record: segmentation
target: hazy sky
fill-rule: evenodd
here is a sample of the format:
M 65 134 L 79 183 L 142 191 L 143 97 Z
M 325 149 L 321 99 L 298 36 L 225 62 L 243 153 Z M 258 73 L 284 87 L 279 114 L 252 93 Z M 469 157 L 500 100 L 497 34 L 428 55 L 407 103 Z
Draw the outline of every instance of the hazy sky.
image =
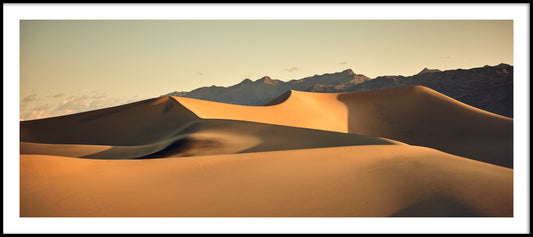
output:
M 159 96 L 174 91 L 187 91 L 204 86 L 231 86 L 247 78 L 255 80 L 265 76 L 285 81 L 320 74 L 338 72 L 348 68 L 372 78 L 384 75 L 414 75 L 425 67 L 444 70 L 461 68 L 466 69 L 502 63 L 513 64 L 513 20 L 283 20 L 20 20 L 20 119 L 30 119 L 60 115 L 106 107 Z

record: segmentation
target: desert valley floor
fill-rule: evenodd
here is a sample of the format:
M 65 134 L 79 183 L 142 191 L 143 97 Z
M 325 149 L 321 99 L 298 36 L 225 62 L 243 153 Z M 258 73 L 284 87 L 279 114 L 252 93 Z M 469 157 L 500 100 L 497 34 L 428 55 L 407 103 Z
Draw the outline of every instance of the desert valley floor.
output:
M 487 112 L 462 103 L 423 86 L 409 86 L 398 88 L 354 93 L 321 93 L 290 91 L 264 106 L 242 106 L 181 97 L 160 97 L 114 107 L 64 116 L 20 122 L 20 217 L 365 217 L 440 216 L 513 217 L 513 119 Z

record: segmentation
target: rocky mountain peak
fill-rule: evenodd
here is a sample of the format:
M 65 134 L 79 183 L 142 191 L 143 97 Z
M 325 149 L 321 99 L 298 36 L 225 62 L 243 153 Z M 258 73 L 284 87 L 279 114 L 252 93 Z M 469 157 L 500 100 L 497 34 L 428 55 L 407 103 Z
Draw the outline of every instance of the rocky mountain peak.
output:
M 243 84 L 253 82 L 251 79 L 247 78 L 245 79 L 238 84 Z
M 354 71 L 351 69 L 347 69 L 341 72 L 344 74 L 355 75 Z
M 273 84 L 277 83 L 268 76 L 265 76 L 261 78 L 256 81 L 259 82 L 267 84 Z
M 427 67 L 425 68 L 416 75 L 418 75 L 427 73 L 442 72 L 438 69 L 428 69 Z

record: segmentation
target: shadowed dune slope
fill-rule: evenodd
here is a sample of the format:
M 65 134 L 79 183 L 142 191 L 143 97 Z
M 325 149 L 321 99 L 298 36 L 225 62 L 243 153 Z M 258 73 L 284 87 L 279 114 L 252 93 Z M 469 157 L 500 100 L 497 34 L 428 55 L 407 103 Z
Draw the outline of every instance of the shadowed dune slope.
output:
M 243 121 L 202 119 L 188 124 L 172 137 L 149 144 L 133 146 L 76 145 L 72 144 L 52 144 L 21 142 L 21 154 L 36 154 L 62 156 L 86 158 L 105 159 L 157 158 L 208 155 L 286 150 L 344 146 L 391 144 L 402 144 L 389 140 L 361 135 L 309 129 Z
M 513 215 L 513 169 L 506 168 L 455 156 L 429 148 L 413 146 L 385 145 L 366 145 L 341 147 L 191 157 L 142 160 L 100 160 L 38 155 L 21 155 L 21 168 L 20 213 L 22 217 L 89 217 L 93 216 L 102 217 L 372 217 L 405 216 L 492 216 L 506 217 Z
M 161 97 L 109 108 L 64 116 L 20 122 L 20 142 L 61 144 L 81 144 L 122 146 L 144 145 L 156 142 L 174 135 L 183 126 L 198 119 L 196 115 L 169 97 Z

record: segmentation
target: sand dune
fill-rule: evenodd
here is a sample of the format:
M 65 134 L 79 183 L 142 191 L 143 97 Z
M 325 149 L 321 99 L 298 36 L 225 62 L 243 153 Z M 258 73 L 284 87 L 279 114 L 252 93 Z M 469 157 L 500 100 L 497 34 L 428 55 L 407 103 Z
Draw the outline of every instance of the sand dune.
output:
M 198 120 L 197 116 L 169 97 L 150 99 L 114 107 L 70 115 L 21 122 L 20 139 L 23 142 L 62 144 L 82 144 L 128 146 L 149 144 L 173 136 L 189 123 Z
M 240 216 L 244 217 L 263 216 L 363 216 L 513 216 L 512 134 L 513 120 L 468 106 L 427 88 L 415 86 L 377 91 L 349 93 L 318 93 L 290 91 L 265 106 L 240 106 L 180 97 L 161 97 L 115 107 L 59 117 L 20 122 L 21 177 L 21 216 Z
M 201 118 L 208 119 L 224 119 L 241 120 L 272 124 L 298 127 L 341 132 L 348 132 L 347 119 L 348 112 L 346 106 L 335 98 L 339 95 L 332 93 L 315 93 L 291 91 L 280 96 L 287 99 L 281 103 L 270 106 L 249 106 L 228 104 L 183 97 L 174 97 L 178 102 Z
M 328 147 L 363 145 L 390 144 L 403 144 L 391 140 L 361 135 L 284 126 L 233 120 L 204 119 L 188 123 L 181 128 L 180 132 L 171 137 L 149 144 L 133 146 L 120 146 L 76 144 L 54 144 L 27 142 L 21 142 L 20 154 L 41 154 L 84 158 L 111 159 L 153 158 L 164 157 L 175 157 L 255 152 Z
M 154 216 L 199 217 L 375 217 L 398 216 L 513 216 L 512 191 L 513 173 L 511 169 L 459 157 L 424 147 L 391 145 L 368 145 L 330 148 L 324 148 L 177 158 L 130 160 L 111 160 L 85 159 L 38 155 L 21 155 L 21 217 L 53 216 L 150 217 Z
M 339 94 L 338 99 L 347 105 L 348 111 L 348 132 L 373 136 L 378 136 L 401 141 L 409 144 L 430 147 L 449 153 L 511 168 L 513 167 L 513 119 L 491 113 L 469 106 L 426 87 L 418 86 L 406 87 L 369 92 Z
M 205 101 L 187 98 L 176 97 L 174 98 L 201 118 L 220 118 L 241 120 L 343 132 L 386 138 L 414 145 L 431 147 L 445 152 L 507 167 L 513 167 L 513 119 L 487 112 L 462 103 L 423 86 L 410 86 L 383 90 L 351 93 L 319 93 L 292 91 L 283 95 L 271 102 L 269 106 L 244 106 Z

